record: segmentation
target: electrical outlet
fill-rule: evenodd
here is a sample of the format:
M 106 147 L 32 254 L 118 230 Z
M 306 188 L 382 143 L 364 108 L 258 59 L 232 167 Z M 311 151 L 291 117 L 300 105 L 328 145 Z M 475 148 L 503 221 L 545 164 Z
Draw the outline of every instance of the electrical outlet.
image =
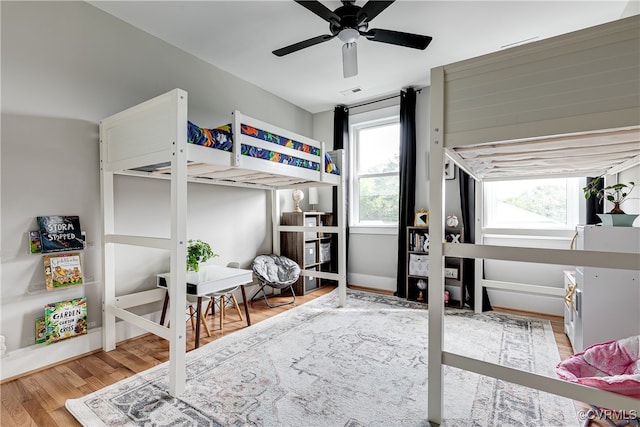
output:
M 95 328 L 97 324 L 97 322 L 93 321 L 95 322 L 88 322 L 87 325 L 88 328 Z

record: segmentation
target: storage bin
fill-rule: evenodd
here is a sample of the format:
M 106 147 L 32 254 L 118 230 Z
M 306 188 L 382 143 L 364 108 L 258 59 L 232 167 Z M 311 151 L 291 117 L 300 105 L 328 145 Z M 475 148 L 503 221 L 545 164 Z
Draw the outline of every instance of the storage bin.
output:
M 310 242 L 312 243 L 305 243 L 305 247 L 304 260 L 305 265 L 315 264 L 316 262 L 316 246 L 314 242 Z
M 319 279 L 315 277 L 309 276 L 304 276 L 304 287 L 305 291 L 309 291 L 315 289 L 319 287 Z M 314 269 L 309 269 L 317 272 L 317 268 L 312 268 Z
M 425 277 L 428 276 L 429 268 L 429 259 L 428 255 L 409 254 L 409 275 L 416 276 L 421 276 Z
M 310 226 L 314 227 L 317 226 L 317 218 L 315 217 L 305 217 L 304 220 L 304 225 L 306 226 Z M 317 233 L 315 232 L 305 232 L 305 239 L 313 239 L 317 238 Z
M 322 262 L 326 262 L 331 260 L 331 243 L 322 243 L 320 244 L 320 248 L 319 261 Z

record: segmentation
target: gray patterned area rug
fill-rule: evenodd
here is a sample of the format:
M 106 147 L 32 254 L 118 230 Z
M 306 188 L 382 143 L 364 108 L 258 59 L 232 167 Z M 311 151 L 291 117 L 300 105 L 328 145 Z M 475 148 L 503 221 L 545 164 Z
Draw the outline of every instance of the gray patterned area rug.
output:
M 346 308 L 337 308 L 337 291 L 212 342 L 187 354 L 187 385 L 185 393 L 176 399 L 168 395 L 168 363 L 162 364 L 81 398 L 66 401 L 66 408 L 85 426 L 330 426 L 427 426 L 427 334 L 428 310 L 419 304 L 389 296 L 349 290 Z M 573 403 L 567 399 L 445 366 L 443 426 L 554 426 L 579 425 Z M 445 318 L 445 350 L 553 377 L 559 358 L 550 322 L 489 312 L 478 315 L 466 310 L 447 310 Z

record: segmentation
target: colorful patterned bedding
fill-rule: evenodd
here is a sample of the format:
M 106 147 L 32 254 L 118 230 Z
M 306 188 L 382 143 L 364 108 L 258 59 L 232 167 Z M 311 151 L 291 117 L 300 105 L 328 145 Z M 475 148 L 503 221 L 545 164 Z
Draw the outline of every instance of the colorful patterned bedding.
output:
M 249 156 L 304 168 L 316 171 L 320 170 L 320 159 L 321 151 L 318 147 L 314 147 L 304 143 L 287 138 L 249 126 L 242 124 L 241 129 L 242 134 L 261 140 L 279 145 L 313 155 L 318 157 L 318 162 L 311 161 L 297 157 L 268 150 L 245 144 L 241 144 L 241 154 Z M 188 143 L 204 146 L 231 152 L 233 147 L 231 125 L 226 125 L 211 129 L 202 128 L 188 121 Z M 340 172 L 328 153 L 325 153 L 325 173 L 340 174 Z

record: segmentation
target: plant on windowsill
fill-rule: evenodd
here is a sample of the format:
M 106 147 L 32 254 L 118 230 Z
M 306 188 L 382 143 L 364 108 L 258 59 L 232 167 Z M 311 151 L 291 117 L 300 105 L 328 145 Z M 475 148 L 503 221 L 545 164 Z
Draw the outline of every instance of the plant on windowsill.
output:
M 599 185 L 604 177 L 595 177 L 583 189 L 586 200 L 596 196 L 601 203 L 605 200 L 610 201 L 614 205 L 612 210 L 606 214 L 597 214 L 603 221 L 603 225 L 612 225 L 631 226 L 638 215 L 634 214 L 630 215 L 625 213 L 621 208 L 621 204 L 627 200 L 632 199 L 629 196 L 636 184 L 630 181 L 628 184 L 619 183 L 600 188 Z
M 187 248 L 187 271 L 193 271 L 198 272 L 200 264 L 210 259 L 218 256 L 218 254 L 214 253 L 210 245 L 207 243 L 200 240 L 189 240 Z

